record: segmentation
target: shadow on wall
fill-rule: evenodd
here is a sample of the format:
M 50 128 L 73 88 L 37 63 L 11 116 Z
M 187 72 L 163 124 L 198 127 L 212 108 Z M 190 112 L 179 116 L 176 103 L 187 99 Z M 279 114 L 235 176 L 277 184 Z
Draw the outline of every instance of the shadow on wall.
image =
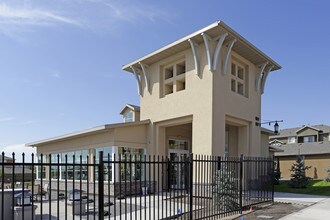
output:
M 314 167 L 314 177 L 312 178 L 317 179 L 318 179 L 317 169 L 318 168 Z

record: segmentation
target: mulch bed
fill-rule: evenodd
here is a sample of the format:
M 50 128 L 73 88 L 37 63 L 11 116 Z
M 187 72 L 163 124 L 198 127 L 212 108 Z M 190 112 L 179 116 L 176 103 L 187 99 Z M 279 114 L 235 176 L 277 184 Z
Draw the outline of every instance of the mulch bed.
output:
M 276 202 L 272 204 L 263 205 L 265 206 L 252 207 L 252 211 L 251 213 L 248 209 L 247 213 L 239 217 L 235 218 L 235 220 L 243 220 L 269 219 L 276 220 L 305 208 L 309 206 L 300 204 L 282 203 Z

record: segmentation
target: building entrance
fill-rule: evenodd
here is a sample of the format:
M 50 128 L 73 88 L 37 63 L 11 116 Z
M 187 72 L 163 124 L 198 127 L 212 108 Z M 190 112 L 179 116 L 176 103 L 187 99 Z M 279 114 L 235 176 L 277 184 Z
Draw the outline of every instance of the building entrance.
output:
M 181 150 L 171 149 L 173 150 L 169 150 L 170 169 L 169 170 L 169 185 L 171 189 L 185 189 L 186 186 L 186 182 L 187 178 L 185 178 L 185 176 L 187 172 L 185 172 L 187 167 L 186 167 L 185 163 L 187 160 L 189 154 L 188 150 Z

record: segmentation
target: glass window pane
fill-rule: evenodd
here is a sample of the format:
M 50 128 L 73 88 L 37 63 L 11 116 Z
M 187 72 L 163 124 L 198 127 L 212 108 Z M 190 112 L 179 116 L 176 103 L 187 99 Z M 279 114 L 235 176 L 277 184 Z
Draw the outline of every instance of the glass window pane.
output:
M 132 122 L 133 120 L 133 112 L 131 111 L 124 113 L 123 117 L 124 115 L 124 122 Z

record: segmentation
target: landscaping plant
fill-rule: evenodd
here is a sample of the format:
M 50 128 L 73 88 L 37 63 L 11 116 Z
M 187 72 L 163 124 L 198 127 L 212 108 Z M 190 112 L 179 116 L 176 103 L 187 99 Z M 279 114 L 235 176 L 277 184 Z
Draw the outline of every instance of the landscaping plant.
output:
M 278 165 L 276 161 L 274 161 L 274 183 L 275 185 L 279 185 L 281 176 L 281 173 Z
M 214 183 L 212 189 L 213 200 L 213 204 L 216 210 L 222 211 L 226 211 L 235 210 L 239 209 L 239 197 L 237 193 L 234 192 L 238 192 L 237 183 L 237 178 L 235 177 L 235 173 L 228 168 L 226 164 L 223 164 L 223 166 L 221 166 L 220 170 L 217 170 L 214 176 Z
M 312 167 L 310 166 L 305 166 L 303 158 L 301 155 L 298 155 L 296 161 L 292 166 L 290 170 L 292 172 L 294 172 L 291 175 L 290 183 L 289 183 L 291 187 L 296 188 L 306 188 L 311 178 L 306 176 L 306 170 L 310 169 Z
M 330 167 L 328 167 L 326 171 L 327 171 L 327 177 L 325 179 L 326 182 L 330 182 Z

